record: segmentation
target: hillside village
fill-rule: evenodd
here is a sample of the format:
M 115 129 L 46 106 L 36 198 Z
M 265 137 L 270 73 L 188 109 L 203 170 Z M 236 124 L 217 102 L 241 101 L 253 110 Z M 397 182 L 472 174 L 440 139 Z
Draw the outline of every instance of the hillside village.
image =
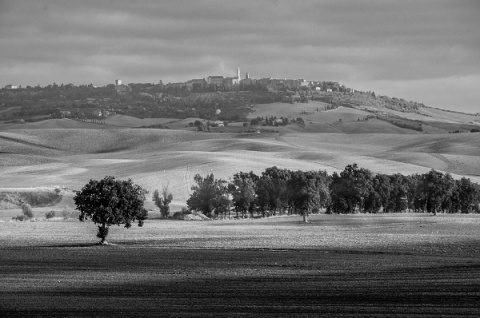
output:
M 357 120 L 366 120 L 374 118 L 386 121 L 398 127 L 422 131 L 422 121 L 405 118 L 402 114 L 418 113 L 427 108 L 424 104 L 393 97 L 377 95 L 372 91 L 360 91 L 333 81 L 310 81 L 302 79 L 251 78 L 248 72 L 242 79 L 238 68 L 235 76 L 229 77 L 214 75 L 199 79 L 192 79 L 185 82 L 170 83 L 164 84 L 161 80 L 157 83 L 130 83 L 126 85 L 118 78 L 114 83 L 99 87 L 93 85 L 53 84 L 42 87 L 8 85 L 0 90 L 0 122 L 7 123 L 33 122 L 53 118 L 66 118 L 97 123 L 103 123 L 105 119 L 115 114 L 126 115 L 139 118 L 198 118 L 210 121 L 216 126 L 222 126 L 230 122 L 246 122 L 248 116 L 257 104 L 281 103 L 305 103 L 316 101 L 326 104 L 321 111 L 343 107 L 360 109 L 371 114 Z M 477 125 L 473 123 L 466 126 L 446 128 L 451 132 L 478 131 Z M 280 118 L 282 114 L 274 114 L 282 124 L 299 122 L 304 123 L 301 112 L 298 117 L 288 119 Z M 268 120 L 256 120 L 263 125 L 268 125 Z M 160 125 L 156 128 L 164 128 Z
M 384 96 L 375 96 L 375 92 L 364 92 L 353 89 L 332 81 L 309 81 L 302 79 L 251 78 L 247 72 L 245 78 L 240 78 L 240 71 L 238 68 L 236 77 L 211 76 L 201 79 L 194 79 L 184 82 L 163 84 L 160 80 L 157 84 L 145 83 L 130 83 L 126 85 L 117 79 L 114 84 L 98 87 L 92 85 L 52 84 L 45 87 L 8 85 L 0 90 L 0 120 L 35 118 L 37 116 L 67 117 L 81 119 L 101 119 L 116 113 L 127 114 L 140 117 L 172 117 L 176 118 L 197 117 L 208 119 L 218 117 L 230 120 L 237 120 L 245 116 L 252 104 L 275 102 L 307 102 L 311 100 L 321 100 L 333 105 L 354 106 L 362 104 L 367 107 L 379 105 L 401 109 L 403 111 L 416 111 L 422 104 Z

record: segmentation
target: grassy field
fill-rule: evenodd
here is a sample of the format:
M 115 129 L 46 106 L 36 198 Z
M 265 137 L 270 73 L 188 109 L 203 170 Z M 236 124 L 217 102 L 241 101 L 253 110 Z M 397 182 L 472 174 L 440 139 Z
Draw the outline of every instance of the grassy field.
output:
M 302 224 L 299 216 L 251 220 L 195 222 L 148 220 L 143 228 L 133 227 L 129 229 L 113 227 L 108 238 L 113 245 L 103 247 L 95 246 L 95 224 L 75 221 L 0 222 L 0 311 L 6 317 L 159 317 L 216 317 L 220 316 L 243 317 L 319 317 L 456 317 L 463 316 L 478 317 L 480 293 L 480 236 L 478 230 L 480 219 L 478 215 L 440 215 L 436 217 L 425 215 L 398 214 L 394 215 L 313 215 L 311 224 Z

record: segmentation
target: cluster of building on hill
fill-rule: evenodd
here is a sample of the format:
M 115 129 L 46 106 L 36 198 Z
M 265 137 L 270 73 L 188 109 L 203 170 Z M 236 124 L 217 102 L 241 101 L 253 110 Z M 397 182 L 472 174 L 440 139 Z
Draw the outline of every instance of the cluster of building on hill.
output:
M 164 91 L 173 90 L 194 92 L 217 91 L 248 90 L 285 91 L 296 91 L 304 89 L 308 89 L 317 91 L 334 92 L 343 92 L 354 93 L 355 89 L 346 87 L 337 82 L 327 81 L 309 81 L 302 79 L 288 79 L 266 78 L 255 79 L 250 77 L 248 71 L 242 79 L 238 68 L 237 67 L 237 73 L 235 77 L 213 76 L 209 76 L 205 78 L 198 79 L 194 79 L 184 82 L 178 82 L 165 84 L 160 80 L 158 84 Z M 122 80 L 115 80 L 115 90 L 120 94 L 132 92 L 131 84 L 127 85 L 122 84 Z
M 248 71 L 242 79 L 240 69 L 237 68 L 236 76 L 230 77 L 226 77 L 217 75 L 194 79 L 184 82 L 179 82 L 164 84 L 161 80 L 156 84 L 149 84 L 156 87 L 156 91 L 161 92 L 173 92 L 177 91 L 196 92 L 221 91 L 248 90 L 259 90 L 275 92 L 278 91 L 294 91 L 307 90 L 329 92 L 341 92 L 354 93 L 355 89 L 346 87 L 337 82 L 329 81 L 309 81 L 302 79 L 291 79 L 265 78 L 255 79 L 250 77 Z M 122 94 L 131 93 L 135 91 L 135 86 L 140 84 L 131 83 L 127 85 L 123 84 L 121 80 L 117 78 L 115 85 L 111 84 L 105 86 L 113 88 L 117 93 Z M 71 89 L 76 87 L 72 84 L 58 86 L 55 83 L 44 88 L 54 88 Z M 9 91 L 22 90 L 22 86 L 10 84 L 4 87 L 4 91 Z M 27 90 L 33 87 L 27 86 Z M 95 88 L 91 83 L 89 87 L 91 86 Z M 38 85 L 36 89 L 41 88 Z

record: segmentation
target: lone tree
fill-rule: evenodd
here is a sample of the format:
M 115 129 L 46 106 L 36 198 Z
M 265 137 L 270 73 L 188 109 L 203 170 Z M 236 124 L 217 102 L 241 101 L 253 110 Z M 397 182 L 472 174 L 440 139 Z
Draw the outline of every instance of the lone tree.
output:
M 230 207 L 231 202 L 228 196 L 228 187 L 227 182 L 221 179 L 215 179 L 213 174 L 209 174 L 205 178 L 198 174 L 194 178 L 196 184 L 190 188 L 194 191 L 191 196 L 187 201 L 187 205 L 190 210 L 199 211 L 212 218 L 212 212 L 215 212 L 216 215 L 228 212 Z
M 162 192 L 161 197 L 158 191 L 159 190 L 155 190 L 153 194 L 153 200 L 155 204 L 160 210 L 161 216 L 164 218 L 168 218 L 170 210 L 169 204 L 170 204 L 173 199 L 173 197 L 169 190 L 169 185 L 168 184 L 162 186 Z
M 125 224 L 125 228 L 130 228 L 133 221 L 138 221 L 138 226 L 143 226 L 144 221 L 147 217 L 147 211 L 144 207 L 145 196 L 147 191 L 136 185 L 129 178 L 127 181 L 117 180 L 112 176 L 107 176 L 99 181 L 91 179 L 81 190 L 76 192 L 74 199 L 76 205 L 76 209 L 80 211 L 79 221 L 83 221 L 90 218 L 98 227 L 97 237 L 101 239 L 99 245 L 107 245 L 106 238 L 108 234 L 109 226 Z

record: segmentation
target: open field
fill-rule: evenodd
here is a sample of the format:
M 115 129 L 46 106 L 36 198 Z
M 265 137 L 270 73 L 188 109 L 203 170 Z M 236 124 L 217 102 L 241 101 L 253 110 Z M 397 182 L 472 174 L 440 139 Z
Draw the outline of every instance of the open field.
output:
M 398 214 L 394 215 L 313 215 L 311 224 L 302 224 L 299 216 L 251 220 L 201 222 L 149 220 L 142 229 L 135 226 L 127 230 L 120 227 L 112 227 L 109 239 L 114 245 L 103 247 L 94 246 L 95 224 L 72 221 L 8 222 L 0 223 L 0 311 L 7 317 L 136 317 L 140 316 L 201 317 L 227 316 L 234 317 L 359 317 L 477 317 L 480 313 L 480 235 L 478 231 L 480 220 L 478 215 L 440 215 L 436 217 L 425 215 Z

